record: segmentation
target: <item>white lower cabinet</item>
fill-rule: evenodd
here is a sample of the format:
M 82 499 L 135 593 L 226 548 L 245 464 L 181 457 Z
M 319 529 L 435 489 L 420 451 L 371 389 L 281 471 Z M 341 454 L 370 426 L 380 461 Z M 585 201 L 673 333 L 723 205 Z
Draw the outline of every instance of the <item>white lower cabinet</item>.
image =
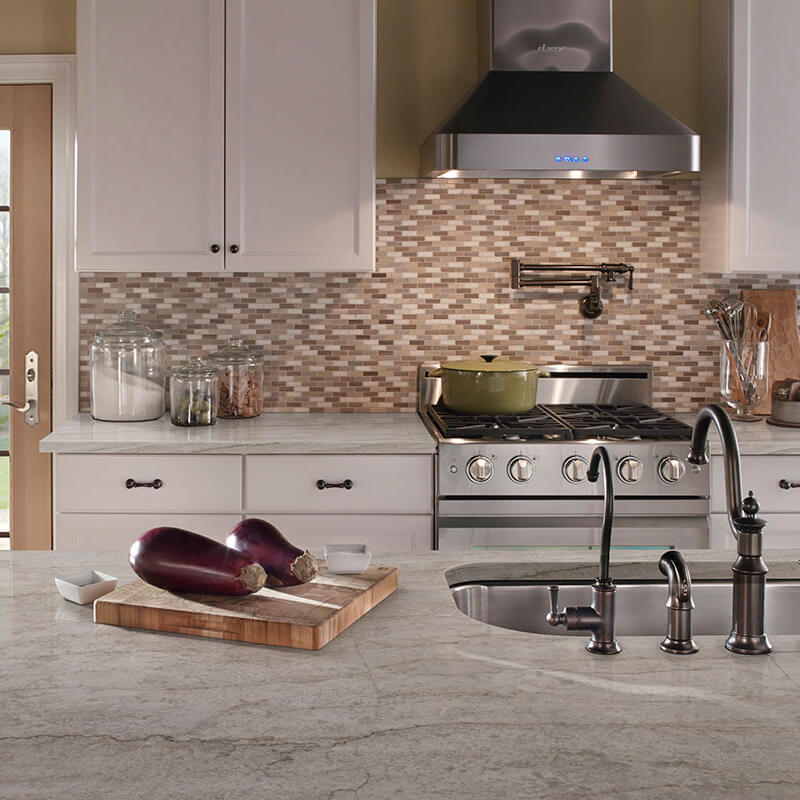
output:
M 800 483 L 800 455 L 755 455 L 741 457 L 742 489 L 745 497 L 752 490 L 760 506 L 759 517 L 768 522 L 764 532 L 764 549 L 796 548 L 800 545 L 800 488 L 781 489 L 780 482 Z M 721 456 L 712 456 L 711 461 L 711 507 L 710 548 L 736 550 L 736 543 L 728 522 L 724 462 Z
M 127 550 L 135 539 L 154 527 L 176 527 L 196 532 L 222 542 L 230 531 L 241 519 L 240 515 L 210 514 L 105 514 L 59 513 L 56 517 L 54 550 L 63 551 L 94 551 Z
M 374 551 L 421 551 L 433 549 L 433 455 L 304 455 L 298 456 L 59 454 L 55 458 L 55 550 L 127 550 L 133 540 L 151 527 L 166 526 L 185 528 L 223 541 L 230 529 L 245 516 L 259 516 L 275 524 L 293 542 L 321 556 L 324 543 L 365 543 Z

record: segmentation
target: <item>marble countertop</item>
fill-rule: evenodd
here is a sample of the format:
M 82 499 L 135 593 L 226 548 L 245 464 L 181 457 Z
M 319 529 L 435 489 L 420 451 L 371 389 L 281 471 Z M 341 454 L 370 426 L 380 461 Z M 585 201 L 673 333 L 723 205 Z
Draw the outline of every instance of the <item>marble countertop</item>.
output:
M 65 422 L 40 442 L 40 451 L 50 453 L 140 453 L 275 454 L 433 454 L 437 444 L 415 412 L 401 413 L 266 413 L 256 418 L 235 420 L 219 419 L 214 426 L 187 428 L 172 425 L 168 414 L 153 422 L 117 423 L 96 421 L 88 414 L 80 414 Z
M 112 423 L 93 420 L 89 414 L 80 414 L 65 422 L 40 442 L 40 451 L 50 453 L 127 453 L 314 454 L 364 453 L 433 454 L 437 444 L 415 412 L 399 413 L 285 413 L 265 414 L 251 420 L 220 420 L 212 427 L 184 428 L 172 425 L 167 414 L 157 421 L 138 423 Z M 773 426 L 761 421 L 754 423 L 734 423 L 742 455 L 800 455 L 800 430 Z M 712 425 L 708 443 L 712 454 L 721 455 L 720 439 Z M 684 413 L 671 415 L 692 426 L 697 414 Z
M 671 657 L 658 651 L 658 637 L 624 637 L 619 657 L 592 656 L 584 651 L 584 638 L 539 636 L 491 627 L 462 615 L 452 602 L 444 572 L 469 562 L 487 564 L 450 571 L 450 581 L 478 577 L 592 577 L 597 568 L 578 553 L 427 554 L 375 557 L 400 568 L 400 589 L 318 653 L 94 625 L 91 609 L 64 602 L 53 588 L 52 576 L 91 567 L 129 578 L 124 554 L 0 553 L 0 672 L 3 676 L 0 776 L 4 800 L 55 797 L 68 800 L 102 795 L 122 800 L 146 797 L 203 800 L 276 794 L 283 800 L 437 800 L 501 798 L 552 800 L 602 795 L 620 800 L 672 800 L 676 793 L 712 800 L 755 794 L 775 800 L 795 800 L 800 780 L 796 738 L 800 719 L 800 636 L 773 636 L 774 654 L 762 657 L 735 656 L 723 648 L 723 637 L 698 637 L 699 654 Z M 729 576 L 731 554 L 687 553 L 695 578 Z M 656 577 L 655 559 L 615 552 L 611 572 L 617 577 Z M 766 554 L 772 577 L 800 577 L 799 551 Z
M 735 422 L 734 426 L 742 455 L 800 455 L 800 428 L 789 428 L 772 425 L 763 419 L 757 422 Z M 709 433 L 708 441 L 711 454 L 719 456 L 722 452 L 720 439 L 712 423 Z M 679 413 L 670 415 L 692 427 L 697 417 L 697 413 Z

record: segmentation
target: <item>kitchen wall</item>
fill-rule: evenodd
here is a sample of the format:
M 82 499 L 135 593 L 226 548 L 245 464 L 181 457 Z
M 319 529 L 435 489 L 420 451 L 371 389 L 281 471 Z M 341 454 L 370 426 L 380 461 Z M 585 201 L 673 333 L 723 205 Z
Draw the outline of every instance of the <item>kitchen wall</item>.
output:
M 0 54 L 61 53 L 75 53 L 75 0 L 0 0 Z
M 487 33 L 479 30 L 481 5 L 487 0 L 377 0 L 378 103 L 377 122 L 377 174 L 382 177 L 409 177 L 418 175 L 418 146 L 483 73 Z M 691 127 L 699 130 L 699 68 L 700 0 L 614 0 L 614 66 L 621 76 Z M 39 53 L 66 53 L 75 52 L 75 0 L 0 0 L 0 54 Z
M 264 347 L 268 355 L 266 386 L 267 407 L 275 411 L 385 411 L 414 409 L 415 370 L 419 362 L 496 353 L 527 358 L 539 363 L 652 363 L 655 370 L 655 404 L 668 410 L 686 410 L 717 398 L 718 334 L 702 314 L 706 300 L 746 287 L 797 286 L 800 282 L 770 276 L 730 278 L 701 274 L 698 267 L 699 182 L 693 181 L 405 180 L 378 181 L 377 271 L 369 275 L 321 275 L 83 274 L 80 282 L 82 343 L 81 386 L 82 409 L 88 408 L 87 357 L 91 331 L 110 322 L 123 310 L 134 308 L 152 325 L 163 328 L 174 360 L 216 348 L 227 336 L 240 333 Z M 636 266 L 635 289 L 630 294 L 621 282 L 606 294 L 606 309 L 598 320 L 581 318 L 576 303 L 583 290 L 509 289 L 509 261 L 514 256 L 537 261 L 625 261 Z

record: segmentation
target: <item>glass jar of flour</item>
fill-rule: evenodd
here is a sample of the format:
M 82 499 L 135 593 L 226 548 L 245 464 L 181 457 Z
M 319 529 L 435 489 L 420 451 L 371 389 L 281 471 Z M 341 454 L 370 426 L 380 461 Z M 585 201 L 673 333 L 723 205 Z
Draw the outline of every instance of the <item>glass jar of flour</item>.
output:
M 166 365 L 166 352 L 161 331 L 153 330 L 138 322 L 133 312 L 123 312 L 116 323 L 93 333 L 90 355 L 91 414 L 95 419 L 106 421 L 142 421 L 158 419 L 165 411 Z

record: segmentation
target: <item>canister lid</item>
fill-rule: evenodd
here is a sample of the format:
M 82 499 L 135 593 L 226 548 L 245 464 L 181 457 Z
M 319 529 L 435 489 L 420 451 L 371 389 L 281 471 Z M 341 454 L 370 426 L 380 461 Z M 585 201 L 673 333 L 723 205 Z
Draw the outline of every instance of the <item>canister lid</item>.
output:
M 172 369 L 171 375 L 184 378 L 212 378 L 217 376 L 218 372 L 216 367 L 205 362 L 202 358 L 196 356 L 188 359 L 186 363 L 178 366 Z
M 146 343 L 163 338 L 163 332 L 152 329 L 137 321 L 136 313 L 128 311 L 119 315 L 118 321 L 93 333 L 95 340 L 100 341 L 136 342 Z
M 246 364 L 257 365 L 263 361 L 263 351 L 256 347 L 246 345 L 241 337 L 234 337 L 229 339 L 227 346 L 224 347 L 211 354 L 210 358 L 212 362 L 218 365 L 225 364 Z

